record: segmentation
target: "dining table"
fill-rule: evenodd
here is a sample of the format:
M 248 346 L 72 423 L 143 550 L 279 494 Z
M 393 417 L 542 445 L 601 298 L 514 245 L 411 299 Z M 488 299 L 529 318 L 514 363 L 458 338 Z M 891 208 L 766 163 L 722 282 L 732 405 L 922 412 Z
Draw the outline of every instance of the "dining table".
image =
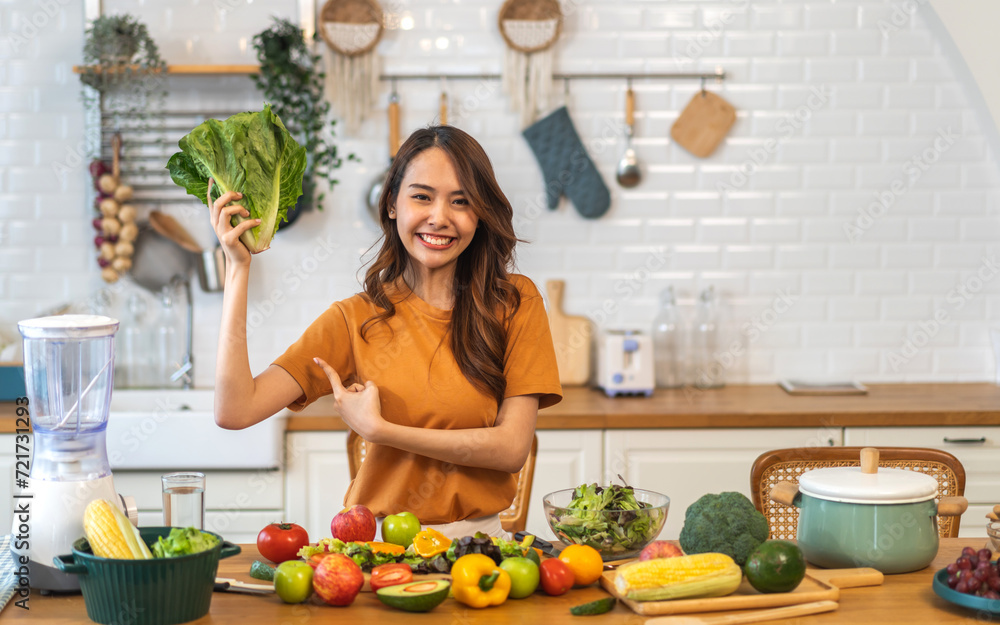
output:
M 286 605 L 274 594 L 252 595 L 229 592 L 215 592 L 207 615 L 191 623 L 204 624 L 254 625 L 258 624 L 291 625 L 347 622 L 364 624 L 390 622 L 394 625 L 445 623 L 453 625 L 504 624 L 536 624 L 549 625 L 576 621 L 597 625 L 604 623 L 641 624 L 652 618 L 636 614 L 620 601 L 609 613 L 585 617 L 570 616 L 570 608 L 609 595 L 598 584 L 582 588 L 575 588 L 560 596 L 548 596 L 539 589 L 535 594 L 520 600 L 509 599 L 500 606 L 474 610 L 450 598 L 429 613 L 409 613 L 385 606 L 370 592 L 361 592 L 349 607 L 335 607 L 324 604 L 315 595 L 304 604 Z M 934 624 L 976 621 L 990 622 L 1000 619 L 1000 600 L 995 613 L 978 611 L 951 603 L 936 595 L 932 588 L 933 575 L 958 557 L 966 546 L 991 548 L 988 538 L 942 538 L 936 558 L 926 569 L 903 574 L 885 575 L 882 585 L 841 589 L 836 611 L 771 622 L 793 622 L 811 625 L 839 623 L 863 624 Z M 89 622 L 81 594 L 53 594 L 45 596 L 34 590 L 28 598 L 28 610 L 17 607 L 12 599 L 0 615 L 2 622 L 24 620 L 51 625 Z M 260 584 L 248 574 L 252 562 L 261 558 L 255 545 L 245 544 L 238 555 L 220 561 L 217 576 Z M 736 612 L 713 612 L 700 615 L 732 614 Z M 122 623 L 130 622 L 126 615 Z

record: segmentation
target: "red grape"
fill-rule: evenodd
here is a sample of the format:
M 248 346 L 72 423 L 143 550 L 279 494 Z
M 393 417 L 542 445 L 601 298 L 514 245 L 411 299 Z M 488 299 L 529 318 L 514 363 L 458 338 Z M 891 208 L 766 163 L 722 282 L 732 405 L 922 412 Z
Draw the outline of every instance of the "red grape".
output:
M 964 580 L 961 580 L 956 584 L 955 589 L 956 591 L 965 594 L 969 592 L 968 582 Z
M 971 556 L 976 555 L 977 551 L 976 549 L 970 546 L 966 546 L 968 547 L 963 548 L 961 555 L 964 556 Z
M 975 593 L 979 589 L 981 585 L 981 581 L 977 578 L 973 577 L 973 578 L 965 582 L 966 583 L 967 591 L 971 593 Z
M 996 600 L 1000 599 L 1000 595 L 997 591 L 993 590 L 988 590 L 981 595 L 986 599 Z
M 949 574 L 947 578 L 947 583 L 950 588 L 955 588 L 955 587 L 959 580 L 956 574 Z
M 946 568 L 949 574 L 957 574 L 960 569 L 959 568 L 957 562 L 953 562 L 948 564 Z
M 973 568 L 972 565 L 971 558 L 967 556 L 963 555 L 956 561 L 959 569 L 967 570 Z
M 983 548 L 978 551 L 977 556 L 981 561 L 990 561 L 992 558 L 992 553 L 989 549 Z

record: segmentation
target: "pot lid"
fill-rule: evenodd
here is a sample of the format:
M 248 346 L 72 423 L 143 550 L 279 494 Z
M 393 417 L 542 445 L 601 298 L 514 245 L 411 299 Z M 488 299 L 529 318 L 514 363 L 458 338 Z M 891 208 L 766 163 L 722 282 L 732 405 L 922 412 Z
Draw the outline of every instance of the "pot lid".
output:
M 863 473 L 861 467 L 831 467 L 812 470 L 802 474 L 799 479 L 799 489 L 801 493 L 822 499 L 852 503 L 909 503 L 929 500 L 936 496 L 938 484 L 936 479 L 926 474 L 910 470 L 887 468 L 880 468 L 874 473 Z

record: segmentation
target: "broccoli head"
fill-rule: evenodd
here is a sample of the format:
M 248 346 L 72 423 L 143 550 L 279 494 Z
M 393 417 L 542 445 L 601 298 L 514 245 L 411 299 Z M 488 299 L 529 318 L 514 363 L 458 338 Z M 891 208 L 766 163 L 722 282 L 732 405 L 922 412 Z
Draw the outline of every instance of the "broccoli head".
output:
M 685 520 L 679 539 L 680 545 L 686 554 L 713 552 L 724 553 L 732 557 L 735 562 L 742 567 L 753 551 L 769 537 L 769 527 L 765 516 L 755 508 L 749 499 L 739 492 L 725 492 L 718 494 L 706 494 L 693 503 L 686 511 Z

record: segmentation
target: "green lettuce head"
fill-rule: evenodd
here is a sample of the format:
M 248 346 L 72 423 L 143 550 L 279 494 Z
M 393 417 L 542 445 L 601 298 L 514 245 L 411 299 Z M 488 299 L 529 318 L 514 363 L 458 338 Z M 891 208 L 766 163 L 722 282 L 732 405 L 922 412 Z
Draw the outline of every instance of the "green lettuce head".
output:
M 178 141 L 181 151 L 172 156 L 167 164 L 172 180 L 207 205 L 208 184 L 210 177 L 214 182 L 211 193 L 213 201 L 229 190 L 244 194 L 239 203 L 250 213 L 249 218 L 237 215 L 232 218 L 233 227 L 247 219 L 261 219 L 261 223 L 243 234 L 241 240 L 252 254 L 268 249 L 281 220 L 287 222 L 287 210 L 295 204 L 302 191 L 302 182 L 307 160 L 305 148 L 295 141 L 268 104 L 262 111 L 239 113 L 223 121 L 208 119 Z

